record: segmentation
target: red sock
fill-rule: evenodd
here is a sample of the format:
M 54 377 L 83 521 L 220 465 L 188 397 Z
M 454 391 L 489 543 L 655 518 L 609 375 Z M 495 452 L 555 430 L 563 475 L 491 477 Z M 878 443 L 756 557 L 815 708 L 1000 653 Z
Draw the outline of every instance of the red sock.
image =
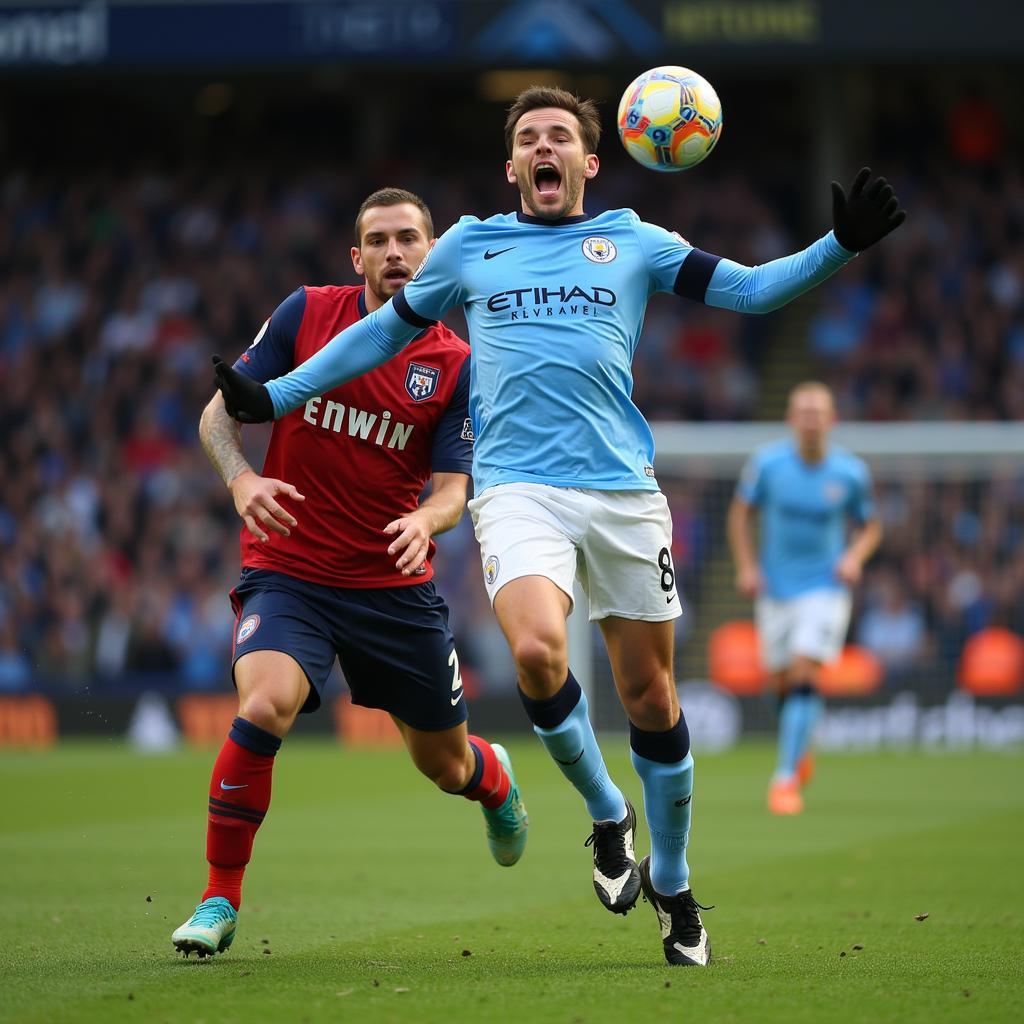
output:
M 217 896 L 226 897 L 236 910 L 240 907 L 242 881 L 245 868 L 250 859 L 255 835 L 269 807 L 274 756 L 281 739 L 237 717 L 214 765 L 210 786 L 207 838 L 208 883 L 202 899 Z
M 495 809 L 501 806 L 509 796 L 511 781 L 504 767 L 498 759 L 491 745 L 485 740 L 476 736 L 469 736 L 468 740 L 477 757 L 477 768 L 468 786 L 460 794 L 468 799 L 479 802 L 488 809 Z

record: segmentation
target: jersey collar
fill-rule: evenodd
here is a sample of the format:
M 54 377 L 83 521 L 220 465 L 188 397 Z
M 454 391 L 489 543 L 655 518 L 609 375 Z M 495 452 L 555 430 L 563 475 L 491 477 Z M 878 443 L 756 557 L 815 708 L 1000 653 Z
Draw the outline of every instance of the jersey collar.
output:
M 592 219 L 590 215 L 585 213 L 578 215 L 565 217 L 553 220 L 535 217 L 524 213 L 520 211 L 516 213 L 517 220 L 521 223 L 533 224 L 542 226 L 553 227 L 580 223 Z

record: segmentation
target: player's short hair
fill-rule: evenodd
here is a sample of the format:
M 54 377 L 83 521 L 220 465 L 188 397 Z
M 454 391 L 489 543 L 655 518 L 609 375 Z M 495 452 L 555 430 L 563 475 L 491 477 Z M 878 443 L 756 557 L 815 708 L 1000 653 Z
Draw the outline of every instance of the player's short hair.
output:
M 365 213 L 372 208 L 393 206 L 408 203 L 419 209 L 424 219 L 428 239 L 434 239 L 434 228 L 431 214 L 429 208 L 423 199 L 417 195 L 407 190 L 395 187 L 386 187 L 373 192 L 364 200 L 359 208 L 355 221 L 355 237 L 357 246 L 361 245 L 361 237 L 362 221 Z
M 833 392 L 830 386 L 823 382 L 815 380 L 805 380 L 794 385 L 789 394 L 788 399 L 788 404 L 792 404 L 797 395 L 807 392 L 819 392 L 825 394 L 829 399 L 832 405 L 836 405 Z
M 596 153 L 601 133 L 601 123 L 596 104 L 591 99 L 584 99 L 561 88 L 545 86 L 531 86 L 519 94 L 509 108 L 505 124 L 505 138 L 508 155 L 512 155 L 516 125 L 524 114 L 535 109 L 551 107 L 562 109 L 574 115 L 579 123 L 582 140 L 586 154 Z

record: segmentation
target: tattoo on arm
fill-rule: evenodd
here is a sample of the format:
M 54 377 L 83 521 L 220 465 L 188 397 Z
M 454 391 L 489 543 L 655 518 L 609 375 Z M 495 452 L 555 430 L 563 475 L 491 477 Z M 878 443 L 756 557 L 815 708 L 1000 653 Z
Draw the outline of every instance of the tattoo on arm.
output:
M 199 433 L 201 442 L 205 452 L 227 486 L 241 473 L 251 468 L 242 451 L 240 425 L 228 415 L 219 394 L 206 408 L 201 418 Z

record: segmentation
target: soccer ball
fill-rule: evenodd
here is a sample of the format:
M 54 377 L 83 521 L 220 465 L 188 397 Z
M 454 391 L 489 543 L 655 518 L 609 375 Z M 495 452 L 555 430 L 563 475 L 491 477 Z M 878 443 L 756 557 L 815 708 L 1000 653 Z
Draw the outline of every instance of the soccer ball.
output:
M 617 121 L 620 138 L 628 154 L 645 167 L 660 171 L 681 171 L 697 165 L 712 151 L 722 133 L 722 108 L 718 97 L 711 85 L 700 75 L 689 69 L 677 66 L 662 66 L 644 72 L 627 87 L 619 103 Z

